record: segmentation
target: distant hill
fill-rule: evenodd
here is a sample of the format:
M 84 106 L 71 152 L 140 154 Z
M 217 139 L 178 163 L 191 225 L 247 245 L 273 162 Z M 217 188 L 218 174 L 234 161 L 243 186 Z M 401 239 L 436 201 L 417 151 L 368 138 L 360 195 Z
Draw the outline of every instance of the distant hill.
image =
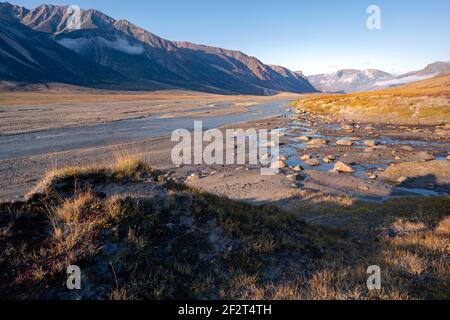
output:
M 96 10 L 82 10 L 79 16 L 79 27 L 75 28 L 71 7 L 65 6 L 42 5 L 32 10 L 6 3 L 0 3 L 0 10 L 4 13 L 0 18 L 7 25 L 6 16 L 19 22 L 24 26 L 32 28 L 25 32 L 31 35 L 33 31 L 42 38 L 47 37 L 45 41 L 52 44 L 48 46 L 48 55 L 52 55 L 52 48 L 64 47 L 72 52 L 69 59 L 56 60 L 57 65 L 69 63 L 70 59 L 88 61 L 87 66 L 97 65 L 96 68 L 101 68 L 119 76 L 113 78 L 117 88 L 121 88 L 124 84 L 135 84 L 136 89 L 150 89 L 163 86 L 226 94 L 246 94 L 269 95 L 281 91 L 300 93 L 316 91 L 305 77 L 280 66 L 271 66 L 264 64 L 256 58 L 248 56 L 241 52 L 183 42 L 168 41 L 124 20 L 116 20 Z M 54 74 L 40 74 L 16 77 L 14 72 L 9 72 L 8 79 L 2 76 L 2 80 L 28 80 L 32 81 L 54 79 Z M 92 76 L 91 80 L 94 84 L 101 81 Z M 17 22 L 13 28 L 19 28 Z M 16 39 L 20 43 L 25 39 Z
M 319 90 L 325 92 L 347 93 L 348 92 L 367 91 L 373 89 L 375 82 L 389 80 L 394 77 L 390 74 L 376 69 L 363 70 L 345 69 L 329 74 L 322 74 L 310 76 L 308 78 L 312 85 Z
M 412 124 L 417 125 L 429 125 L 450 124 L 450 74 L 445 73 L 435 77 L 401 86 L 374 91 L 339 95 L 335 94 L 325 95 L 318 95 L 299 100 L 296 104 L 297 108 L 304 111 L 325 115 L 332 117 L 354 121 L 374 123 Z
M 323 92 L 334 93 L 347 93 L 371 91 L 391 87 L 393 87 L 431 78 L 443 73 L 450 72 L 450 62 L 435 62 L 420 70 L 407 73 L 399 76 L 395 76 L 386 72 L 372 69 L 366 70 L 341 70 L 334 73 L 309 76 L 308 79 L 314 87 Z

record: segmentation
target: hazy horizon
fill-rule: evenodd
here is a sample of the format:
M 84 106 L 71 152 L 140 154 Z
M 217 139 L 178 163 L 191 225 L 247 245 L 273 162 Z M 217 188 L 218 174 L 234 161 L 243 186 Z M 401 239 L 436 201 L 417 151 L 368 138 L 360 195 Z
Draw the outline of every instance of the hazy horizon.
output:
M 163 38 L 176 41 L 186 41 L 240 51 L 256 57 L 265 63 L 281 65 L 295 71 L 303 71 L 305 75 L 333 72 L 340 69 L 378 69 L 395 74 L 399 74 L 420 69 L 433 62 L 450 60 L 450 44 L 445 40 L 450 30 L 450 2 L 443 0 L 434 0 L 432 4 L 415 1 L 380 1 L 351 0 L 341 4 L 334 1 L 287 0 L 282 3 L 252 0 L 243 3 L 233 0 L 221 3 L 201 0 L 193 1 L 172 0 L 166 1 L 133 1 L 131 5 L 122 1 L 112 1 L 98 0 L 94 2 L 85 0 L 72 1 L 60 0 L 51 1 L 27 0 L 14 0 L 9 2 L 29 8 L 33 8 L 41 4 L 70 5 L 78 5 L 84 9 L 94 8 L 116 19 L 125 19 Z M 370 30 L 365 26 L 368 16 L 366 12 L 368 5 L 377 4 L 381 9 L 382 25 L 381 30 Z

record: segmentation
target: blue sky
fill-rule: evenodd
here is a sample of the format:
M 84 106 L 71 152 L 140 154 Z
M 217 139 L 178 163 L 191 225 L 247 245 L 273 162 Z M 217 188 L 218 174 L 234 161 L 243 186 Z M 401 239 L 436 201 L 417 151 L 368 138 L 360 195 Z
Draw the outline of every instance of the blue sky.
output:
M 117 19 L 126 19 L 158 35 L 170 40 L 181 40 L 239 50 L 256 57 L 265 63 L 282 65 L 294 70 L 302 70 L 307 75 L 325 72 L 330 72 L 343 68 L 354 68 L 358 69 L 375 68 L 394 73 L 401 73 L 422 68 L 429 63 L 440 60 L 450 61 L 450 0 L 444 0 L 308 0 L 127 0 L 60 0 L 56 1 L 20 0 L 9 1 L 30 8 L 43 3 L 62 4 L 74 4 L 84 8 L 95 8 Z M 382 26 L 381 30 L 370 30 L 366 27 L 367 7 L 374 4 L 381 8 Z

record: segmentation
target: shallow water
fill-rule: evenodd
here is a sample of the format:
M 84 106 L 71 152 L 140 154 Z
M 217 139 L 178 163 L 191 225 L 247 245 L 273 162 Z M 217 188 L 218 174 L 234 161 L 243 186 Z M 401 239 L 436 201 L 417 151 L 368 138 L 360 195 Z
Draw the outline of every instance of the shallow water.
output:
M 0 160 L 33 156 L 82 148 L 95 147 L 142 140 L 150 138 L 170 135 L 174 130 L 181 129 L 193 130 L 195 120 L 203 120 L 203 129 L 209 129 L 231 124 L 266 118 L 286 114 L 285 106 L 291 100 L 282 100 L 248 107 L 248 112 L 222 116 L 194 118 L 185 117 L 179 118 L 162 118 L 158 115 L 146 118 L 133 119 L 82 127 L 52 129 L 40 132 L 6 136 L 0 136 Z

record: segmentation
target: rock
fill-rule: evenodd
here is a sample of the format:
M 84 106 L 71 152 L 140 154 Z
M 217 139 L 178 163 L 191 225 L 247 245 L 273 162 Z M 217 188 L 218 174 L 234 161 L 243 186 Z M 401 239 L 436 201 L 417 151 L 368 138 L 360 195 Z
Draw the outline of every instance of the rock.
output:
M 435 160 L 435 157 L 429 153 L 424 151 L 420 151 L 422 152 L 419 152 L 417 156 L 420 158 L 420 161 L 430 161 Z
M 366 140 L 365 142 L 364 140 L 364 145 L 368 147 L 373 147 L 377 146 L 378 143 L 374 140 Z
M 336 145 L 341 146 L 352 146 L 353 144 L 354 143 L 350 140 L 348 139 L 344 139 L 336 141 Z
M 342 124 L 341 127 L 342 130 L 349 131 L 353 131 L 354 129 L 353 125 L 349 124 Z
M 271 164 L 271 168 L 274 169 L 279 169 L 286 168 L 287 166 L 285 162 L 281 160 L 277 160 L 279 161 L 276 161 Z
M 448 155 L 446 159 L 449 161 L 450 161 L 450 154 L 449 157 Z
M 414 148 L 410 146 L 406 145 L 404 145 L 399 148 L 405 151 L 414 151 Z
M 282 155 L 277 158 L 282 161 L 287 161 L 287 157 L 283 155 Z
M 194 173 L 193 173 L 188 177 L 187 176 L 186 181 L 187 183 L 192 182 L 198 181 L 200 179 L 198 175 Z
M 275 148 L 275 143 L 273 142 L 269 142 L 265 144 L 264 143 L 263 147 L 268 148 Z
M 327 163 L 327 164 L 332 162 L 332 160 L 327 157 L 324 157 L 322 161 L 325 163 Z
M 322 146 L 327 145 L 327 141 L 323 139 L 319 138 L 315 138 L 317 139 L 312 139 L 308 144 L 308 146 Z
M 369 179 L 374 180 L 375 180 L 379 177 L 377 175 L 371 174 L 373 175 L 369 175 Z
M 395 181 L 399 184 L 401 184 L 407 181 L 409 179 L 406 177 L 401 177 L 399 178 Z
M 300 160 L 305 161 L 311 159 L 311 155 L 302 155 L 304 156 L 300 157 Z
M 301 137 L 296 138 L 301 141 L 308 142 L 311 140 L 309 137 L 305 136 L 301 136 Z
M 400 160 L 403 159 L 399 156 L 396 156 L 395 159 L 396 160 Z
M 294 172 L 302 172 L 303 170 L 303 168 L 299 165 L 298 165 L 293 168 Z
M 333 161 L 336 160 L 336 156 L 332 155 L 328 155 L 325 157 Z
M 309 166 L 318 166 L 320 165 L 320 161 L 317 159 L 309 159 L 305 161 L 304 160 L 305 164 L 307 164 Z
M 356 171 L 349 165 L 341 161 L 338 161 L 335 165 L 333 170 L 332 171 L 337 172 L 348 173 L 352 173 Z

